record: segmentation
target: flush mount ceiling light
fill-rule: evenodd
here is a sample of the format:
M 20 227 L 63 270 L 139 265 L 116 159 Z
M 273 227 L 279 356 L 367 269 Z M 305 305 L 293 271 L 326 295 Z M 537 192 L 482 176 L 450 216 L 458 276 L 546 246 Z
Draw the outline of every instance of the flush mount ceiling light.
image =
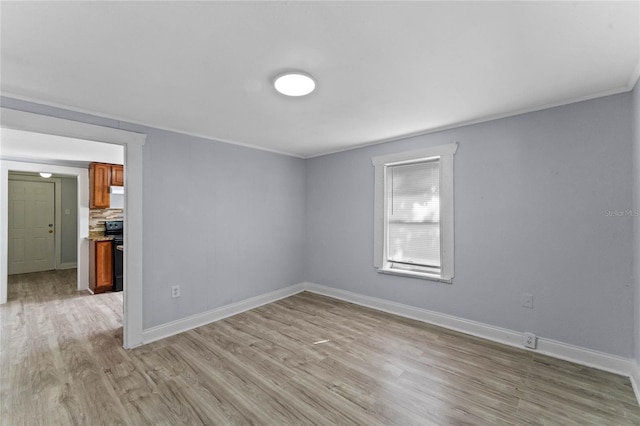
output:
M 42 172 L 38 174 L 43 178 L 50 178 L 52 175 L 52 173 L 46 173 Z
M 315 81 L 310 75 L 300 72 L 288 72 L 277 77 L 274 81 L 274 85 L 277 91 L 287 96 L 297 97 L 306 95 L 312 92 L 315 88 Z

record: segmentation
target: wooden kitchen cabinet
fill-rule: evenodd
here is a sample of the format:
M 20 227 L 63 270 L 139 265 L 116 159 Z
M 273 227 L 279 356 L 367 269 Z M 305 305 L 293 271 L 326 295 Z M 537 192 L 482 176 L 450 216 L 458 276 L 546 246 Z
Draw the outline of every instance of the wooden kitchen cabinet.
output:
M 113 261 L 114 257 L 112 240 L 96 241 L 92 240 L 90 243 L 90 266 L 89 286 L 94 294 L 101 293 L 112 290 L 114 274 L 113 267 Z
M 110 191 L 109 193 L 111 182 L 111 165 L 99 163 L 91 163 L 89 168 L 90 190 L 90 208 L 109 208 L 110 204 Z
M 91 163 L 89 168 L 90 190 L 90 208 L 99 209 L 110 207 L 110 186 L 124 186 L 124 167 L 120 165 L 100 163 Z
M 111 185 L 118 186 L 124 186 L 124 167 L 121 165 L 111 165 Z

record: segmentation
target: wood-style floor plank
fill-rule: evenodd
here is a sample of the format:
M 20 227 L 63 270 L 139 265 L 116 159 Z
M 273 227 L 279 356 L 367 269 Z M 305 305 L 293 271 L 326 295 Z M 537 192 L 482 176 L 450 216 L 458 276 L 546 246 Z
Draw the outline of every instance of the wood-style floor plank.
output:
M 0 425 L 92 425 L 96 424 L 155 425 L 331 425 L 335 424 L 382 425 L 640 425 L 640 411 L 628 378 L 536 354 L 306 292 L 130 351 L 122 348 L 122 292 L 92 295 L 75 291 L 75 269 L 10 276 L 8 303 L 0 308 Z

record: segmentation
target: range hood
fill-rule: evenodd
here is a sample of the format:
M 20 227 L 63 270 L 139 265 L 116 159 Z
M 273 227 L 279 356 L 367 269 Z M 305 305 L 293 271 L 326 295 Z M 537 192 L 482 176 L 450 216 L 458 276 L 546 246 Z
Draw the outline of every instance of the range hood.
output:
M 124 208 L 124 201 L 125 193 L 124 186 L 110 186 L 110 207 L 108 208 L 115 209 L 120 209 Z

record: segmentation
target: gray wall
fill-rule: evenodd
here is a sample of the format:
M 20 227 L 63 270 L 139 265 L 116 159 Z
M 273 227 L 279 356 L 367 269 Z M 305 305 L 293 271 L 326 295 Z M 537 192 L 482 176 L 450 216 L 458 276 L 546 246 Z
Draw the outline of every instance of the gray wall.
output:
M 239 301 L 304 281 L 305 177 L 305 160 L 153 129 L 124 125 L 122 129 L 148 133 L 143 153 L 144 281 L 144 328 L 149 327 Z M 170 299 L 170 286 L 181 285 L 181 299 Z
M 77 263 L 77 178 L 63 177 L 61 180 L 61 263 Z M 69 209 L 69 215 L 65 214 L 65 209 Z
M 143 325 L 146 329 L 304 281 L 305 185 L 305 161 L 300 159 L 101 118 L 2 97 L 2 106 L 10 108 L 105 126 L 146 133 L 148 137 L 143 149 L 143 251 Z M 181 285 L 181 298 L 170 299 L 170 286 Z
M 489 122 L 315 158 L 307 161 L 307 281 L 435 311 L 517 331 L 531 331 L 542 337 L 629 358 L 633 357 L 632 217 L 607 217 L 604 211 L 630 209 L 632 200 L 631 95 L 627 93 Z M 373 222 L 374 172 L 370 157 L 446 143 L 459 141 L 455 162 L 455 277 L 452 285 L 411 278 L 377 274 L 373 267 Z M 520 296 L 524 291 L 534 295 L 534 310 L 520 307 Z
M 626 210 L 632 206 L 632 94 L 624 94 L 306 160 L 297 159 L 2 97 L 2 106 L 149 134 L 143 152 L 144 214 L 144 328 L 148 328 L 306 280 L 519 331 L 531 331 L 548 338 L 625 357 L 634 356 L 632 250 L 633 217 L 606 217 L 606 210 Z M 452 285 L 376 273 L 372 266 L 373 240 L 373 156 L 451 142 L 460 142 L 456 160 L 456 275 Z M 534 310 L 519 307 L 522 291 L 534 294 Z M 169 286 L 181 284 L 183 297 L 174 301 L 169 296 Z M 174 222 L 181 231 L 171 231 Z
M 634 266 L 635 306 L 635 344 L 636 342 L 635 355 L 636 361 L 639 369 L 638 374 L 640 375 L 640 82 L 636 84 L 632 94 L 632 115 L 633 137 L 633 208 L 635 213 L 639 215 L 633 218 L 634 232 L 634 248 L 633 252 Z

